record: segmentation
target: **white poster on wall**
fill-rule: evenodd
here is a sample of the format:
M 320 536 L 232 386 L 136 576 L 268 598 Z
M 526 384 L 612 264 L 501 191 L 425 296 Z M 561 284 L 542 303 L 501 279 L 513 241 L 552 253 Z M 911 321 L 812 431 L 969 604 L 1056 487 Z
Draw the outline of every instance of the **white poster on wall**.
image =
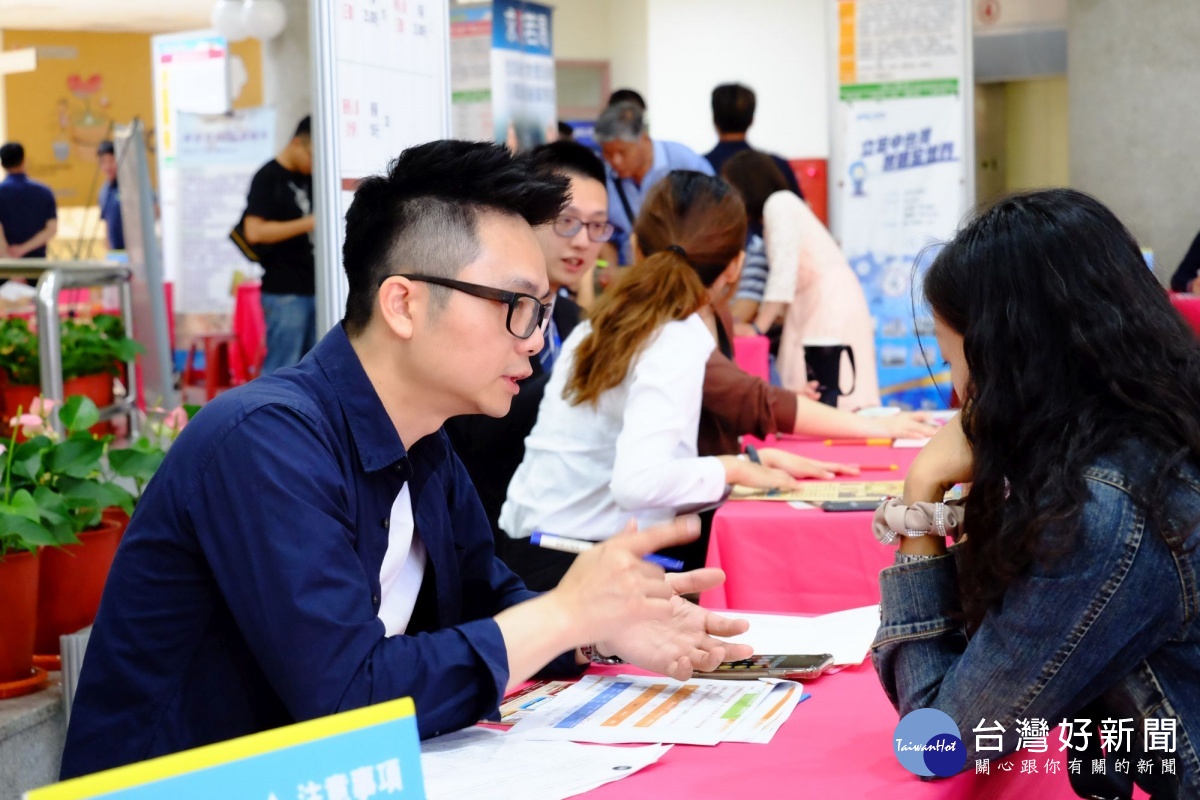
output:
M 491 141 L 493 137 L 492 87 L 491 82 L 492 8 L 490 4 L 457 6 L 450 10 L 451 132 L 454 138 L 476 141 Z
M 164 280 L 172 282 L 178 278 L 182 256 L 179 205 L 180 191 L 175 161 L 178 143 L 177 118 L 180 111 L 204 114 L 222 114 L 230 109 L 231 101 L 228 76 L 229 62 L 228 46 L 224 38 L 210 30 L 172 34 L 156 35 L 151 38 L 155 112 L 153 127 L 155 135 L 155 151 L 161 224 Z
M 229 239 L 230 230 L 244 212 L 250 183 L 255 173 L 274 156 L 275 112 L 270 107 L 238 111 L 228 115 L 204 115 L 182 112 L 178 114 L 175 165 L 181 190 L 178 200 L 181 250 L 188 256 L 181 263 L 176 277 L 175 308 L 182 313 L 226 314 L 233 312 L 233 290 L 236 277 L 245 276 L 253 266 Z
M 830 165 L 833 231 L 863 286 L 875 324 L 880 386 L 885 403 L 918 408 L 940 407 L 949 396 L 948 376 L 931 335 L 932 321 L 919 303 L 914 311 L 914 273 L 918 278 L 933 252 L 930 246 L 950 238 L 974 202 L 969 17 L 961 0 L 835 0 L 837 53 L 833 145 Z
M 310 2 L 316 42 L 317 86 L 314 119 L 315 156 L 314 189 L 316 208 L 317 320 L 319 337 L 342 317 L 348 287 L 340 264 L 345 214 L 351 204 L 355 187 L 363 178 L 386 171 L 388 163 L 408 147 L 449 136 L 449 83 L 448 0 L 393 0 L 388 4 L 373 0 L 340 0 L 336 3 Z

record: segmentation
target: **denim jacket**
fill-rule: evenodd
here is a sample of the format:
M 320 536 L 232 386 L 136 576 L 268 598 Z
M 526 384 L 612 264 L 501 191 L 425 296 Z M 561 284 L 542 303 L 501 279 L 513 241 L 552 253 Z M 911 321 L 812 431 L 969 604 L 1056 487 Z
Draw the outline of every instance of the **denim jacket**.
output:
M 955 617 L 960 608 L 955 548 L 946 556 L 886 568 L 881 574 L 881 625 L 872 648 L 875 667 L 890 700 L 902 716 L 917 708 L 938 708 L 957 722 L 968 752 L 967 768 L 972 770 L 977 759 L 998 758 L 1017 749 L 1019 720 L 1044 719 L 1049 723 L 1048 753 L 1056 753 L 1064 746 L 1054 728 L 1064 720 L 1091 719 L 1089 739 L 1073 735 L 1067 758 L 1083 758 L 1082 775 L 1071 775 L 1072 786 L 1085 797 L 1129 797 L 1134 782 L 1157 798 L 1200 798 L 1200 624 L 1197 620 L 1197 575 L 1200 570 L 1200 552 L 1194 532 L 1200 519 L 1200 469 L 1187 464 L 1167 480 L 1165 518 L 1179 527 L 1191 551 L 1174 552 L 1141 500 L 1160 463 L 1152 452 L 1128 442 L 1094 463 L 1085 473 L 1088 494 L 1073 546 L 1064 556 L 1034 565 L 1009 585 L 1001 603 L 987 613 L 977 631 L 968 637 Z M 1107 754 L 1106 776 L 1088 775 L 1093 758 L 1100 758 L 1101 720 L 1133 719 L 1133 733 L 1115 754 Z M 1163 721 L 1176 720 L 1175 753 L 1161 752 Z M 1002 752 L 975 750 L 996 743 L 975 731 L 1003 726 Z M 1113 774 L 1117 757 L 1133 763 L 1128 774 Z M 1175 775 L 1161 773 L 1161 759 L 1174 756 Z M 1138 759 L 1151 759 L 1152 773 L 1138 774 Z M 1044 535 L 1047 543 L 1062 532 L 1049 527 Z M 1146 736 L 1146 720 L 1160 731 Z

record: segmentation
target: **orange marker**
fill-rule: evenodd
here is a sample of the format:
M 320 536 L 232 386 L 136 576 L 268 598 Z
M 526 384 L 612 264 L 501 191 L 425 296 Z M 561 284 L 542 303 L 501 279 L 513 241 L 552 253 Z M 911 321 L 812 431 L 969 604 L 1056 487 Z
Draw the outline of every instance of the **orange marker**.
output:
M 891 446 L 894 440 L 883 438 L 863 438 L 861 439 L 827 439 L 823 441 L 826 446 Z
M 895 464 L 891 464 L 889 465 L 859 465 L 858 468 L 861 471 L 899 471 L 899 465 Z

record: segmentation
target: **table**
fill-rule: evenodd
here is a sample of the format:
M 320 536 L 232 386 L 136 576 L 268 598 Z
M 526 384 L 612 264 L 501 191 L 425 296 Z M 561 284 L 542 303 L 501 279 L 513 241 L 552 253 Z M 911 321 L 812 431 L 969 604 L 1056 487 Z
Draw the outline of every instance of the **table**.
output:
M 1014 754 L 1003 762 L 1013 768 L 1007 773 L 992 763 L 990 776 L 975 775 L 973 761 L 968 769 L 953 778 L 926 782 L 904 770 L 894 756 L 891 741 L 898 718 L 880 686 L 870 662 L 826 675 L 807 685 L 813 696 L 800 704 L 769 745 L 725 743 L 712 747 L 676 745 L 659 762 L 627 778 L 584 794 L 590 800 L 623 800 L 627 798 L 726 798 L 786 796 L 836 798 L 917 798 L 933 800 L 1014 800 L 1034 797 L 1044 800 L 1075 797 L 1066 778 L 1066 753 L 1058 752 L 1057 738 L 1052 735 L 1049 753 L 1032 755 Z M 614 675 L 634 671 L 627 667 L 594 667 L 599 674 Z M 1035 758 L 1038 774 L 1021 774 L 1023 759 Z M 1047 774 L 1044 769 L 1047 758 L 1059 762 L 1059 774 Z
M 798 510 L 781 501 L 735 501 L 726 503 L 714 516 L 706 566 L 723 568 L 727 574 L 726 584 L 702 594 L 701 603 L 711 608 L 755 609 L 767 612 L 820 614 L 879 603 L 878 572 L 892 563 L 895 548 L 881 546 L 870 533 L 871 511 L 829 513 L 819 510 Z M 820 441 L 785 438 L 764 443 L 813 458 L 859 464 L 898 464 L 897 472 L 864 472 L 862 476 L 839 478 L 843 480 L 902 480 L 919 450 L 858 446 L 827 446 Z
M 1200 295 L 1196 295 L 1176 293 L 1171 293 L 1170 298 L 1173 306 L 1179 311 L 1181 315 L 1196 332 L 1200 334 Z

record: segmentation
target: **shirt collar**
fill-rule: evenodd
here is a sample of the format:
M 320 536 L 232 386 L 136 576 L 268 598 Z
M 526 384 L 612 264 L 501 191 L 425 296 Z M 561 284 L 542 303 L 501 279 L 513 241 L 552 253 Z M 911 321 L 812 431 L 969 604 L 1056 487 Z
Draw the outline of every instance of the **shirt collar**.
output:
M 28 182 L 29 179 L 27 173 L 8 173 L 4 181 L 23 182 Z
M 312 354 L 334 391 L 348 423 L 363 470 L 367 472 L 379 471 L 405 459 L 408 453 L 349 340 L 341 323 L 333 327 L 315 347 Z

